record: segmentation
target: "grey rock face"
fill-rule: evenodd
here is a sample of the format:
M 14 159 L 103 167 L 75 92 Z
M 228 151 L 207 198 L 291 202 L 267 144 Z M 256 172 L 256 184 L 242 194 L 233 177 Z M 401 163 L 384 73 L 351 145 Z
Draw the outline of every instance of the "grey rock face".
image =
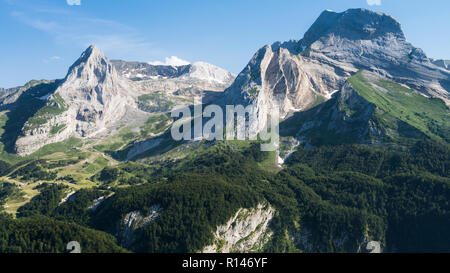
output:
M 41 84 L 49 84 L 57 82 L 57 81 L 42 80 L 38 81 L 36 80 L 32 80 L 28 82 L 23 86 L 6 89 L 1 88 L 0 91 L 0 107 L 1 109 L 5 108 L 5 109 L 13 105 L 19 98 L 22 94 L 30 89 L 30 88 L 35 87 Z M 33 94 L 30 95 L 33 96 Z
M 350 9 L 342 13 L 338 13 L 331 11 L 324 11 L 305 34 L 301 44 L 307 47 L 324 37 L 337 34 L 342 38 L 350 40 L 371 40 L 391 35 L 398 39 L 404 40 L 405 38 L 399 22 L 391 16 L 381 13 L 363 9 Z
M 387 78 L 406 84 L 431 96 L 441 98 L 448 103 L 450 98 L 446 83 L 450 78 L 450 72 L 441 69 L 431 62 L 422 50 L 407 42 L 399 23 L 391 16 L 362 9 L 357 9 L 339 13 L 325 12 L 313 26 L 313 30 L 321 25 L 322 17 L 335 18 L 331 28 L 327 28 L 317 40 L 310 42 L 311 35 L 307 33 L 300 44 L 310 48 L 310 56 L 324 62 L 328 60 L 332 61 L 338 69 L 346 70 L 347 66 L 358 70 L 363 69 L 376 72 Z
M 189 68 L 189 65 L 178 66 L 152 65 L 147 63 L 139 62 L 129 62 L 121 60 L 111 60 L 111 62 L 115 67 L 119 73 L 128 78 L 134 78 L 138 80 L 148 78 L 155 77 L 159 77 L 176 78 L 188 72 Z
M 332 66 L 318 62 L 300 55 L 293 55 L 283 44 L 277 45 L 267 46 L 258 51 L 244 70 L 239 75 L 231 87 L 226 91 L 225 104 L 254 104 L 257 108 L 260 123 L 257 127 L 261 130 L 266 123 L 266 116 L 275 107 L 279 108 L 281 118 L 286 117 L 289 113 L 306 110 L 313 106 L 316 102 L 325 100 L 344 83 L 346 77 L 350 76 L 349 72 L 341 73 L 339 70 L 338 74 Z
M 18 87 L 16 88 L 12 88 L 8 89 L 0 88 L 0 105 L 8 104 L 15 100 L 13 99 L 11 99 L 11 95 L 14 94 L 15 94 L 22 88 Z M 9 101 L 8 99 L 9 97 Z
M 38 106 L 35 113 L 25 119 L 26 123 L 22 125 L 22 131 L 16 133 L 19 137 L 12 141 L 13 150 L 20 155 L 28 155 L 48 144 L 60 142 L 72 137 L 84 139 L 98 138 L 108 134 L 116 128 L 147 117 L 145 107 L 154 105 L 157 112 L 164 107 L 168 107 L 188 101 L 195 96 L 207 96 L 210 101 L 233 82 L 236 75 L 212 65 L 200 62 L 189 65 L 176 67 L 172 66 L 155 66 L 144 63 L 117 61 L 110 62 L 96 46 L 90 46 L 70 68 L 65 78 L 57 81 L 32 81 L 23 87 L 9 90 L 0 90 L 0 103 L 1 109 L 8 109 L 24 100 L 24 96 L 44 106 Z M 54 87 L 46 93 L 32 94 L 30 86 L 49 82 Z M 148 95 L 143 99 L 139 99 L 143 95 Z
M 256 208 L 250 209 L 241 209 L 224 225 L 218 227 L 214 234 L 214 244 L 205 247 L 201 252 L 204 253 L 226 253 L 235 252 L 244 253 L 260 251 L 270 239 L 272 235 L 269 225 L 275 214 L 275 209 L 267 204 L 259 204 Z
M 45 122 L 37 126 L 24 126 L 23 136 L 16 141 L 16 150 L 19 155 L 26 155 L 32 153 L 45 145 L 65 140 L 71 137 L 87 138 L 103 131 L 122 118 L 130 108 L 136 109 L 135 87 L 127 80 L 118 75 L 114 67 L 97 47 L 91 45 L 70 68 L 67 75 L 53 94 L 49 94 L 43 99 L 47 100 L 47 106 L 60 109 L 52 115 L 46 116 Z M 54 128 L 63 128 L 55 133 Z
M 376 73 L 386 78 L 409 86 L 428 96 L 437 97 L 450 104 L 450 71 L 436 65 L 428 58 L 422 50 L 411 45 L 406 39 L 399 22 L 389 15 L 362 9 L 353 9 L 340 13 L 325 10 L 300 41 L 292 41 L 265 46 L 256 53 L 230 88 L 226 89 L 225 104 L 255 104 L 260 115 L 258 128 L 262 128 L 266 122 L 265 115 L 274 107 L 279 107 L 281 117 L 286 117 L 291 112 L 304 111 L 319 103 L 330 99 L 332 94 L 344 86 L 347 78 L 362 69 Z
M 369 144 L 378 137 L 384 137 L 373 121 L 373 116 L 376 106 L 368 102 L 357 93 L 349 84 L 345 84 L 341 89 L 333 98 L 322 104 L 312 109 L 298 113 L 287 119 L 282 125 L 281 134 L 284 134 L 284 129 L 288 128 L 292 125 L 294 128 L 301 125 L 299 130 L 295 129 L 295 137 L 306 145 L 310 144 L 309 139 L 320 139 L 325 132 L 334 132 L 334 139 L 339 139 L 351 142 L 355 141 L 359 143 Z
M 431 62 L 437 66 L 442 67 L 440 68 L 450 69 L 450 61 L 442 60 L 434 60 Z
M 138 229 L 146 226 L 158 217 L 163 210 L 163 208 L 159 204 L 155 204 L 157 205 L 150 206 L 149 211 L 150 212 L 148 216 L 144 216 L 140 211 L 133 211 L 128 213 L 124 216 L 118 236 L 120 239 L 122 245 L 128 247 L 134 243 L 136 239 L 135 232 Z
M 132 80 L 146 92 L 157 91 L 173 92 L 188 88 L 192 88 L 200 91 L 204 90 L 215 91 L 221 91 L 230 86 L 236 76 L 228 71 L 210 64 L 202 62 L 197 62 L 193 64 L 179 66 L 157 65 L 152 65 L 147 63 L 137 62 L 128 62 L 115 59 L 112 63 L 121 75 Z

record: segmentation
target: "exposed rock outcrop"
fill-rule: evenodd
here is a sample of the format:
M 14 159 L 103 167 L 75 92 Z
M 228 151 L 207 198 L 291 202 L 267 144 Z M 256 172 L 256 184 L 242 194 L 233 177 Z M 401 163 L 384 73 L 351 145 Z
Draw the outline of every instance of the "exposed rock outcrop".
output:
M 428 96 L 437 97 L 450 104 L 450 71 L 443 69 L 432 62 L 421 49 L 415 47 L 407 41 L 398 21 L 389 15 L 362 9 L 352 9 L 339 13 L 325 10 L 307 32 L 302 40 L 268 45 L 258 51 L 239 75 L 231 87 L 227 89 L 224 104 L 252 104 L 256 106 L 259 118 L 258 130 L 264 128 L 267 114 L 275 107 L 280 108 L 280 117 L 285 118 L 292 112 L 303 111 L 331 98 L 332 94 L 344 86 L 348 77 L 363 69 L 376 73 L 384 77 L 409 86 Z
M 148 216 L 144 216 L 140 211 L 134 211 L 129 213 L 125 215 L 122 222 L 121 229 L 118 236 L 122 244 L 127 247 L 131 245 L 135 240 L 135 231 L 140 228 L 144 227 L 150 223 L 159 216 L 162 211 L 163 210 L 161 206 L 157 204 L 150 207 Z
M 76 196 L 76 192 L 74 191 L 69 192 L 64 198 L 63 197 L 60 203 L 61 204 L 68 202 L 71 202 Z
M 112 193 L 107 196 L 102 196 L 94 200 L 91 206 L 88 207 L 89 210 L 93 212 L 95 212 L 100 205 L 106 200 L 115 194 L 113 193 Z
M 191 64 L 179 66 L 159 65 L 152 65 L 147 63 L 135 62 L 128 62 L 120 60 L 113 60 L 112 63 L 121 75 L 132 80 L 145 92 L 149 92 L 162 91 L 168 93 L 172 93 L 180 90 L 189 89 L 194 89 L 191 91 L 222 91 L 231 85 L 236 76 L 234 74 L 223 69 L 205 62 L 198 62 Z
M 448 70 L 449 68 L 450 70 L 450 61 L 444 60 L 432 60 L 433 64 L 434 64 L 440 67 Z
M 273 234 L 269 227 L 270 222 L 274 216 L 275 212 L 274 208 L 267 204 L 259 204 L 256 208 L 250 209 L 240 209 L 224 226 L 219 226 L 214 234 L 214 244 L 206 247 L 201 251 L 204 253 L 215 253 L 220 252 L 224 253 L 235 252 L 249 252 L 261 250 Z
M 65 140 L 71 137 L 87 138 L 105 130 L 121 119 L 129 109 L 137 109 L 135 87 L 127 80 L 118 75 L 114 67 L 97 47 L 91 45 L 70 68 L 66 77 L 59 85 L 55 92 L 46 96 L 47 105 L 38 112 L 36 116 L 28 121 L 23 130 L 23 136 L 16 141 L 16 150 L 19 155 L 27 155 L 37 150 L 45 145 Z

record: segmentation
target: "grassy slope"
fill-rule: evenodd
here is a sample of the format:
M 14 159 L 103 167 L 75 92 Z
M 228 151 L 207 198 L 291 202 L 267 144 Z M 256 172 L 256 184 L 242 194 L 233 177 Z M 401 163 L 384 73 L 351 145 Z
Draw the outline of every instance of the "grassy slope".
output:
M 347 80 L 357 93 L 367 101 L 375 105 L 375 111 L 369 119 L 375 123 L 377 129 L 381 129 L 386 137 L 362 135 L 369 124 L 366 118 L 358 120 L 359 115 L 365 111 L 368 106 L 361 107 L 351 106 L 356 109 L 351 110 L 338 97 L 334 98 L 303 112 L 296 113 L 291 117 L 280 124 L 280 132 L 282 136 L 295 136 L 304 125 L 312 125 L 310 129 L 305 129 L 300 135 L 306 137 L 313 146 L 330 145 L 336 145 L 348 143 L 365 143 L 366 136 L 370 139 L 375 138 L 375 142 L 380 142 L 384 145 L 403 146 L 412 146 L 418 139 L 429 138 L 443 140 L 450 143 L 450 111 L 442 100 L 423 96 L 413 90 L 399 84 L 385 80 L 381 80 L 371 83 L 360 72 Z M 334 129 L 329 129 L 333 122 L 332 117 L 337 117 L 343 132 L 337 133 Z
M 106 153 L 125 147 L 135 140 L 142 138 L 147 138 L 151 135 L 155 135 L 160 133 L 168 127 L 171 121 L 170 117 L 164 114 L 155 114 L 150 116 L 147 122 L 135 130 L 128 127 L 123 128 L 117 133 L 109 137 L 98 142 L 91 143 L 83 143 L 81 139 L 72 138 L 60 143 L 56 143 L 45 146 L 31 155 L 22 157 L 4 150 L 4 145 L 0 142 L 0 160 L 4 161 L 12 165 L 20 164 L 7 174 L 0 178 L 1 179 L 20 186 L 21 190 L 24 194 L 24 198 L 20 199 L 10 199 L 4 206 L 7 212 L 14 215 L 20 207 L 26 204 L 40 192 L 34 188 L 40 183 L 45 181 L 40 180 L 34 181 L 24 181 L 22 177 L 12 178 L 9 175 L 14 171 L 24 167 L 30 162 L 41 159 L 47 160 L 49 164 L 67 161 L 69 163 L 56 167 L 43 166 L 44 171 L 57 172 L 57 181 L 48 181 L 67 185 L 73 190 L 98 186 L 98 183 L 91 181 L 90 177 L 103 170 L 103 168 L 117 164 L 117 162 Z M 4 127 L 8 119 L 7 113 L 0 113 L 0 136 L 5 132 Z
M 126 127 L 121 129 L 118 133 L 111 136 L 98 142 L 97 144 L 93 146 L 94 149 L 101 152 L 110 153 L 115 152 L 121 150 L 125 150 L 131 147 L 133 142 L 154 137 L 166 131 L 172 122 L 172 118 L 166 114 L 157 113 L 151 115 L 145 123 L 138 128 Z
M 92 187 L 97 185 L 88 179 L 110 164 L 110 160 L 105 158 L 101 152 L 82 148 L 83 144 L 81 140 L 76 138 L 71 138 L 62 142 L 46 145 L 36 152 L 28 156 L 22 157 L 4 150 L 4 143 L 0 143 L 0 160 L 4 161 L 16 167 L 2 177 L 0 179 L 14 184 L 20 186 L 21 191 L 24 195 L 23 198 L 14 198 L 8 199 L 4 206 L 6 212 L 14 215 L 20 207 L 28 203 L 31 199 L 39 194 L 39 191 L 34 188 L 43 181 L 21 181 L 21 177 L 15 178 L 8 177 L 13 171 L 25 167 L 30 162 L 41 159 L 45 159 L 50 163 L 55 163 L 61 161 L 74 161 L 65 165 L 52 168 L 44 167 L 44 171 L 57 171 L 57 183 L 64 184 L 75 190 Z M 0 137 L 5 131 L 4 127 L 8 119 L 8 115 L 4 112 L 0 114 Z M 63 179 L 68 176 L 75 180 L 75 184 Z
M 30 117 L 25 125 L 25 130 L 31 130 L 37 128 L 41 125 L 45 124 L 50 118 L 54 116 L 59 115 L 66 111 L 68 108 L 66 104 L 59 94 L 53 94 L 50 100 L 31 117 Z
M 384 93 L 372 87 L 369 81 L 360 72 L 348 80 L 351 85 L 363 98 L 377 106 L 380 111 L 376 111 L 375 114 L 388 128 L 396 128 L 395 119 L 400 120 L 420 130 L 429 137 L 443 139 L 450 143 L 450 111 L 443 101 L 439 99 L 427 98 L 419 94 L 413 90 L 396 83 L 384 80 L 378 80 L 375 84 L 389 91 Z

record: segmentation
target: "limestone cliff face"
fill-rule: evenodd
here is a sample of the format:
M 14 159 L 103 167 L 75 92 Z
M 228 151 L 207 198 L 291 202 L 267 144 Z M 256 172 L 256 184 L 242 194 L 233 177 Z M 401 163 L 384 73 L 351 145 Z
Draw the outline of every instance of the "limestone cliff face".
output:
M 145 216 L 139 211 L 134 211 L 130 212 L 125 215 L 121 224 L 120 229 L 117 235 L 121 244 L 127 247 L 131 246 L 136 240 L 135 231 L 139 229 L 148 225 L 159 216 L 163 209 L 159 204 L 157 204 L 149 207 L 149 215 Z
M 258 51 L 239 75 L 231 87 L 226 90 L 224 104 L 252 104 L 257 107 L 260 121 L 259 128 L 263 127 L 266 121 L 265 117 L 274 107 L 278 107 L 282 118 L 288 116 L 290 112 L 303 111 L 331 98 L 332 94 L 344 86 L 347 78 L 362 69 L 376 73 L 386 78 L 409 86 L 429 96 L 442 98 L 448 105 L 450 101 L 450 71 L 432 62 L 421 49 L 416 48 L 407 41 L 398 21 L 389 15 L 362 9 L 353 9 L 340 13 L 324 11 L 317 20 L 305 34 L 303 40 L 267 45 Z
M 450 73 L 433 63 L 420 48 L 415 47 L 407 41 L 399 22 L 392 16 L 363 9 L 351 9 L 342 13 L 337 13 L 325 11 L 306 34 L 304 39 L 299 42 L 300 47 L 309 49 L 310 57 L 325 62 L 330 62 L 338 70 L 350 71 L 362 69 L 377 73 L 384 77 L 407 85 L 428 95 L 441 98 L 448 104 L 450 100 Z
M 214 244 L 206 247 L 201 251 L 204 253 L 219 253 L 240 252 L 242 253 L 254 251 L 260 251 L 269 240 L 272 234 L 269 225 L 276 211 L 269 205 L 260 204 L 256 208 L 250 209 L 240 209 L 224 226 L 219 226 L 214 234 L 215 237 Z
M 258 126 L 258 130 L 263 128 L 266 122 L 266 117 L 275 108 L 279 109 L 281 118 L 285 118 L 289 113 L 306 110 L 318 102 L 325 101 L 337 89 L 341 86 L 350 73 L 337 74 L 332 67 L 307 58 L 301 55 L 295 55 L 287 48 L 287 44 L 275 44 L 271 46 L 269 44 L 257 52 L 248 65 L 239 75 L 234 83 L 230 88 L 226 90 L 226 104 L 241 104 L 245 105 L 252 104 L 256 106 L 259 117 L 260 124 Z
M 445 69 L 450 70 L 450 61 L 446 60 L 432 60 L 433 64 L 437 65 L 437 66 Z
M 130 108 L 136 108 L 134 87 L 132 83 L 118 75 L 114 67 L 97 47 L 91 45 L 70 68 L 66 77 L 59 85 L 55 92 L 43 98 L 47 101 L 46 106 L 38 112 L 39 116 L 27 122 L 23 130 L 23 136 L 16 141 L 16 150 L 19 155 L 26 155 L 32 153 L 45 145 L 65 140 L 71 137 L 85 138 L 92 136 L 106 129 L 122 118 Z

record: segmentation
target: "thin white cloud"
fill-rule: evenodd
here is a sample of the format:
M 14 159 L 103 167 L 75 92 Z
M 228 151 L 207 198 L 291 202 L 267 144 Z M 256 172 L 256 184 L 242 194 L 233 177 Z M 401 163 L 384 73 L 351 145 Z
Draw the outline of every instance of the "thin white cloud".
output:
M 366 0 L 368 5 L 371 6 L 380 6 L 382 5 L 382 1 L 380 0 Z
M 52 36 L 55 42 L 59 44 L 68 44 L 80 46 L 85 48 L 92 44 L 97 45 L 107 56 L 112 58 L 149 59 L 162 54 L 154 48 L 152 43 L 146 39 L 135 29 L 119 22 L 99 18 L 72 16 L 57 17 L 43 16 L 39 13 L 32 13 L 20 11 L 11 12 L 11 16 L 19 21 L 31 27 L 44 32 Z
M 52 21 L 45 21 L 38 19 L 33 19 L 25 14 L 26 13 L 20 12 L 15 11 L 11 13 L 11 15 L 23 23 L 29 25 L 34 28 L 42 31 L 49 32 L 57 31 L 60 27 L 61 26 L 57 23 Z
M 190 64 L 190 62 L 177 57 L 178 56 L 173 56 L 169 57 L 166 57 L 164 62 L 159 61 L 149 62 L 149 64 L 154 65 L 162 65 L 179 66 L 186 65 Z
M 43 62 L 46 63 L 54 62 L 62 60 L 63 59 L 59 56 L 51 56 L 51 57 L 44 59 Z
M 76 5 L 78 6 L 81 5 L 81 0 L 66 0 L 67 4 L 71 6 Z
M 73 36 L 69 38 L 79 41 L 86 41 L 82 45 L 83 47 L 87 47 L 92 44 L 94 44 L 104 52 L 108 56 L 121 56 L 123 57 L 130 56 L 131 59 L 134 54 L 145 52 L 149 54 L 156 53 L 152 48 L 153 44 L 140 38 L 139 36 L 135 35 L 109 34 L 91 34 L 89 35 L 82 35 L 78 37 Z
M 40 7 L 37 7 L 33 8 L 33 11 L 39 14 L 39 13 L 43 14 L 54 15 L 65 15 L 70 14 L 70 10 L 66 9 L 58 8 L 51 8 L 43 7 L 45 8 Z

